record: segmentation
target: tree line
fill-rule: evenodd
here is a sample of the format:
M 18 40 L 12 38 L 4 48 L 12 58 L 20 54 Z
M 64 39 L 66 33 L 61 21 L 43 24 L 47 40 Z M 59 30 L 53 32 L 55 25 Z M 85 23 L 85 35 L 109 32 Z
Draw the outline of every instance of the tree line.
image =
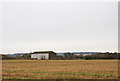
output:
M 52 60 L 68 60 L 81 59 L 89 60 L 90 59 L 120 59 L 120 54 L 116 52 L 112 53 L 106 52 L 107 53 L 103 53 L 89 54 L 84 55 L 86 54 L 84 54 L 76 55 L 69 52 L 68 53 L 64 53 L 64 56 L 60 55 L 56 55 L 54 52 L 54 55 L 52 51 L 50 54 L 51 54 L 50 57 Z M 2 60 L 6 60 L 15 59 L 31 59 L 31 54 L 25 54 L 22 56 L 11 57 L 7 55 L 2 55 Z

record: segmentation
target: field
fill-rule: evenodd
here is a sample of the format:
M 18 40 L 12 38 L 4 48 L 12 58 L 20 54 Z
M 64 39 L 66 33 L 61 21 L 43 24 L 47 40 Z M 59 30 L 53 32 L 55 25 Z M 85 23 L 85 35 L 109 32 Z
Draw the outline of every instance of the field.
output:
M 116 60 L 3 60 L 2 63 L 2 75 L 3 79 L 117 79 L 118 77 L 118 61 Z

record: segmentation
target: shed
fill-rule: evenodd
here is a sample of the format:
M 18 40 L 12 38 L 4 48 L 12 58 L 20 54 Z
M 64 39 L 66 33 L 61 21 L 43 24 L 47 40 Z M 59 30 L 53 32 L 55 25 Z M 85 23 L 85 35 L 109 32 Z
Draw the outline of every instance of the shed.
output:
M 56 53 L 55 53 L 52 51 L 38 51 L 40 52 L 35 52 L 31 53 L 31 57 L 32 59 L 36 59 L 45 60 L 50 59 L 54 60 L 56 57 Z

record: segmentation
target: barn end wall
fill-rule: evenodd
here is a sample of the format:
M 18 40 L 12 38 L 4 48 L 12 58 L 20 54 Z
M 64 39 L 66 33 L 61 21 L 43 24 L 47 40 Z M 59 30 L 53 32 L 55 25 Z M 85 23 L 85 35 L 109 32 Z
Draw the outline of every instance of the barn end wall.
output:
M 49 54 L 48 53 L 44 54 L 40 54 L 42 53 L 38 54 L 31 54 L 31 58 L 44 59 L 49 59 Z

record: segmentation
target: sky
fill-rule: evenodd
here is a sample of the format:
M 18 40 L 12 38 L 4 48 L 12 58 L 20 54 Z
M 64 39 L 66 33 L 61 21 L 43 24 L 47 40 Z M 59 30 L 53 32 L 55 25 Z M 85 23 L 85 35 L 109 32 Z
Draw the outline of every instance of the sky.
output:
M 8 2 L 2 3 L 2 26 L 1 31 L 2 29 L 1 38 L 1 49 L 2 49 L 0 53 L 22 53 L 38 51 L 45 51 L 66 52 L 113 52 L 118 51 L 118 28 L 118 14 L 117 3 L 113 2 L 70 2 L 68 1 L 64 2 L 50 1 L 48 2 Z

